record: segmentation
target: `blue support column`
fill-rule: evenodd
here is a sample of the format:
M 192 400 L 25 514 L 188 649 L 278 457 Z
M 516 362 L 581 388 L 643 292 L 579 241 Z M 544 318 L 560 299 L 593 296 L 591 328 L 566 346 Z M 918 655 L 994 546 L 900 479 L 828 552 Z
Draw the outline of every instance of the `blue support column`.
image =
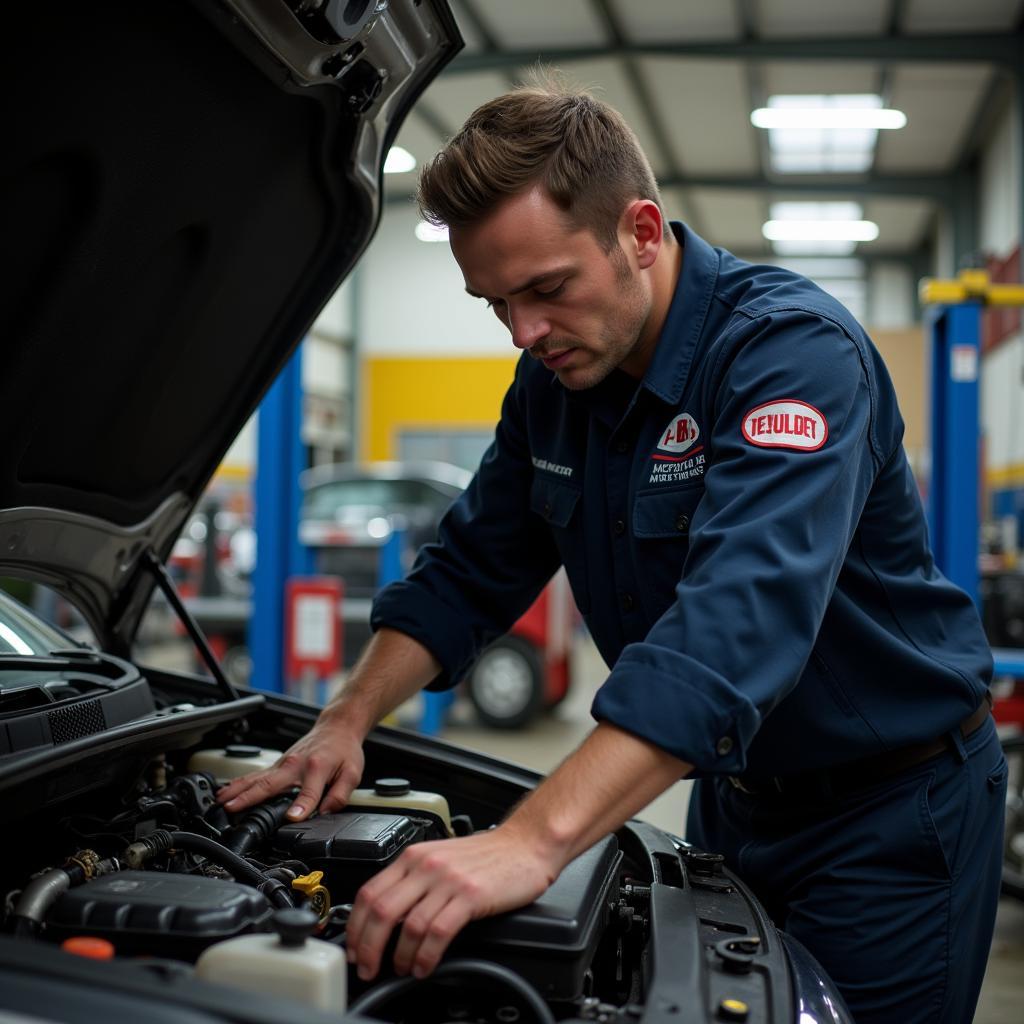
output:
M 253 659 L 252 687 L 260 690 L 284 692 L 284 600 L 285 582 L 290 576 L 310 574 L 312 568 L 310 553 L 298 540 L 298 524 L 301 496 L 297 478 L 306 465 L 301 436 L 302 410 L 301 347 L 288 362 L 260 405 L 258 416 L 258 447 L 254 501 L 257 544 L 257 562 L 253 577 L 253 601 L 247 642 Z
M 928 509 L 929 530 L 938 568 L 950 579 L 962 588 L 978 603 L 979 488 L 980 482 L 979 443 L 979 389 L 981 306 L 976 301 L 939 308 L 931 324 L 932 385 L 931 390 L 931 443 L 932 459 Z

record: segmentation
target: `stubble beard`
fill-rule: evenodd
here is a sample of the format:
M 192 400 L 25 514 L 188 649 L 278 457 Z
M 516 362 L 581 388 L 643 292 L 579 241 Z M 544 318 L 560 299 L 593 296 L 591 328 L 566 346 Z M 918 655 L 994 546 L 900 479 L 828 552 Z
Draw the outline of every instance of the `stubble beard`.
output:
M 616 263 L 620 285 L 620 304 L 613 322 L 608 323 L 601 329 L 599 351 L 595 352 L 583 343 L 568 338 L 544 347 L 557 351 L 563 347 L 574 347 L 591 355 L 591 362 L 580 370 L 554 371 L 565 389 L 576 391 L 589 389 L 599 384 L 632 354 L 639 342 L 642 331 L 650 313 L 650 305 L 638 280 L 634 278 L 623 260 L 621 267 Z

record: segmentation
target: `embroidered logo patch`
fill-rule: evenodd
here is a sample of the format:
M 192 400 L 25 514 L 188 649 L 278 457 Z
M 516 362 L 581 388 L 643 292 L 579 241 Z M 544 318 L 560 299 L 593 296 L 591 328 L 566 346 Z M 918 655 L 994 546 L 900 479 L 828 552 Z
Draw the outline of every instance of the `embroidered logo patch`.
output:
M 698 425 L 691 415 L 684 413 L 673 419 L 662 434 L 661 440 L 657 446 L 659 450 L 680 454 L 691 448 L 698 438 L 700 433 Z
M 800 400 L 787 399 L 763 403 L 744 415 L 742 423 L 742 432 L 745 439 L 756 446 L 768 448 L 785 448 L 803 451 L 819 450 L 826 442 L 828 435 L 828 426 L 824 415 L 816 408 Z

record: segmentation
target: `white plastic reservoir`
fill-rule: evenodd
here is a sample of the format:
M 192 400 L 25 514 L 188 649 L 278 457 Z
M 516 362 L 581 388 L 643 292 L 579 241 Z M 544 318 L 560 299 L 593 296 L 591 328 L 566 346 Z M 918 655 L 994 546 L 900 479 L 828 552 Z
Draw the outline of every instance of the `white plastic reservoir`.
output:
M 293 1000 L 326 1011 L 339 1012 L 345 1009 L 347 990 L 347 963 L 344 951 L 339 945 L 307 936 L 318 919 L 308 909 L 279 910 L 273 917 L 278 934 L 252 934 L 226 940 L 209 947 L 201 954 L 196 964 L 197 975 L 206 981 Z
M 424 811 L 441 820 L 449 835 L 453 835 L 450 810 L 447 801 L 442 795 L 431 792 L 412 790 L 408 780 L 397 778 L 383 778 L 375 781 L 373 789 L 357 789 L 352 792 L 346 807 L 353 808 L 377 807 L 409 812 Z
M 280 750 L 250 745 L 235 744 L 222 748 L 205 749 L 198 751 L 189 759 L 188 768 L 189 772 L 204 771 L 213 774 L 218 783 L 224 783 L 251 772 L 272 768 L 283 754 Z

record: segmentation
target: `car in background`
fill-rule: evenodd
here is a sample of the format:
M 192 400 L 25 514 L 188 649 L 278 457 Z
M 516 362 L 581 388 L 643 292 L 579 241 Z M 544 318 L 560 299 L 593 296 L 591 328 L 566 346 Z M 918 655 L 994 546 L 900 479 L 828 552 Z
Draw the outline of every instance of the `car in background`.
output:
M 316 573 L 341 577 L 351 612 L 344 617 L 346 662 L 350 664 L 370 635 L 365 603 L 396 573 L 410 568 L 418 548 L 436 538 L 441 517 L 472 480 L 472 473 L 460 467 L 440 461 L 386 461 L 329 465 L 307 470 L 300 479 L 303 496 L 298 539 L 313 550 Z M 542 711 L 551 709 L 565 698 L 570 688 L 570 648 L 577 617 L 565 574 L 561 570 L 509 632 L 484 649 L 464 680 L 464 687 L 481 721 L 494 728 L 521 728 Z M 397 545 L 397 558 L 389 560 L 383 555 L 389 545 Z

